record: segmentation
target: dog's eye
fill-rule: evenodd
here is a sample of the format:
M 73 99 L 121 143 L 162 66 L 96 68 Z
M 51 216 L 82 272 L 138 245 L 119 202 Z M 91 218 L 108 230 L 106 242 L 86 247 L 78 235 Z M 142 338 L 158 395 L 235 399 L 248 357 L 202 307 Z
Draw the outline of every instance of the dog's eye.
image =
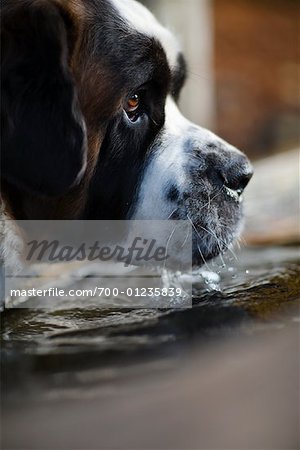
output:
M 127 112 L 131 113 L 136 111 L 138 109 L 140 101 L 140 98 L 138 94 L 134 94 L 127 100 L 127 104 L 126 111 Z
M 124 109 L 128 118 L 131 122 L 137 122 L 140 116 L 141 110 L 141 99 L 139 94 L 136 93 L 127 99 L 125 104 Z

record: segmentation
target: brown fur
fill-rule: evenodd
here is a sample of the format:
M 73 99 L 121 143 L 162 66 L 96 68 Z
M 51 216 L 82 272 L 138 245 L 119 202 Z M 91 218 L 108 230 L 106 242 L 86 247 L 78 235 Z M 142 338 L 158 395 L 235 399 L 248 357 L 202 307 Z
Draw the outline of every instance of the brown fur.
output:
M 3 182 L 1 197 L 6 215 L 12 218 L 25 219 L 70 219 L 78 217 L 85 203 L 87 187 L 92 176 L 98 157 L 99 150 L 106 130 L 106 122 L 118 109 L 120 105 L 120 98 L 115 96 L 111 82 L 111 75 L 105 67 L 92 54 L 88 33 L 88 19 L 92 12 L 87 10 L 85 2 L 78 0 L 30 0 L 30 4 L 34 3 L 42 6 L 51 2 L 57 6 L 68 24 L 67 32 L 69 51 L 69 68 L 73 77 L 79 104 L 85 123 L 87 138 L 87 165 L 85 174 L 80 184 L 61 197 L 51 198 L 40 197 L 22 192 Z

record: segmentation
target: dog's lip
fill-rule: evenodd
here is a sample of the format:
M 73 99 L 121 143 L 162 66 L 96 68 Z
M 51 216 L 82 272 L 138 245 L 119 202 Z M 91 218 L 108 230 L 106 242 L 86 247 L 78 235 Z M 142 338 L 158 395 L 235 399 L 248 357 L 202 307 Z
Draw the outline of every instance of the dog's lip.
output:
M 239 203 L 241 203 L 243 199 L 242 192 L 244 191 L 240 190 L 235 190 L 225 186 L 225 193 L 236 202 Z

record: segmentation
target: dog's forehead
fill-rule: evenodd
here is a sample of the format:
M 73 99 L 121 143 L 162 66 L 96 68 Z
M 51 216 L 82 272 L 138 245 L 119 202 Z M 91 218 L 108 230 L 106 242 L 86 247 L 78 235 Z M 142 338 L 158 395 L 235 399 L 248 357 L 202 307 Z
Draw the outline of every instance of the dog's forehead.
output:
M 161 25 L 150 11 L 140 3 L 134 0 L 109 0 L 118 12 L 121 18 L 127 23 L 129 27 L 134 29 L 140 33 L 154 38 L 159 41 L 166 54 L 170 68 L 176 67 L 179 55 L 181 51 L 179 43 L 171 32 Z

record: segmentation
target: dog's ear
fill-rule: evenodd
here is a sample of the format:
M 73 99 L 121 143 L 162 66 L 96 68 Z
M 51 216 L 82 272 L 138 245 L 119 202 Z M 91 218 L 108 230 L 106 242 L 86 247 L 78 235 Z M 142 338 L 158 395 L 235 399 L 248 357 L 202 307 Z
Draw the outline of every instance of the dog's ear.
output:
M 71 55 L 70 42 L 70 19 L 50 1 L 46 0 L 31 2 L 17 0 L 11 8 L 5 8 L 2 15 L 2 64 L 1 76 L 2 80 L 1 123 L 2 132 L 1 173 L 3 179 L 24 191 L 46 197 L 60 196 L 80 182 L 86 167 L 86 136 L 84 120 L 80 111 L 73 80 L 69 67 Z

